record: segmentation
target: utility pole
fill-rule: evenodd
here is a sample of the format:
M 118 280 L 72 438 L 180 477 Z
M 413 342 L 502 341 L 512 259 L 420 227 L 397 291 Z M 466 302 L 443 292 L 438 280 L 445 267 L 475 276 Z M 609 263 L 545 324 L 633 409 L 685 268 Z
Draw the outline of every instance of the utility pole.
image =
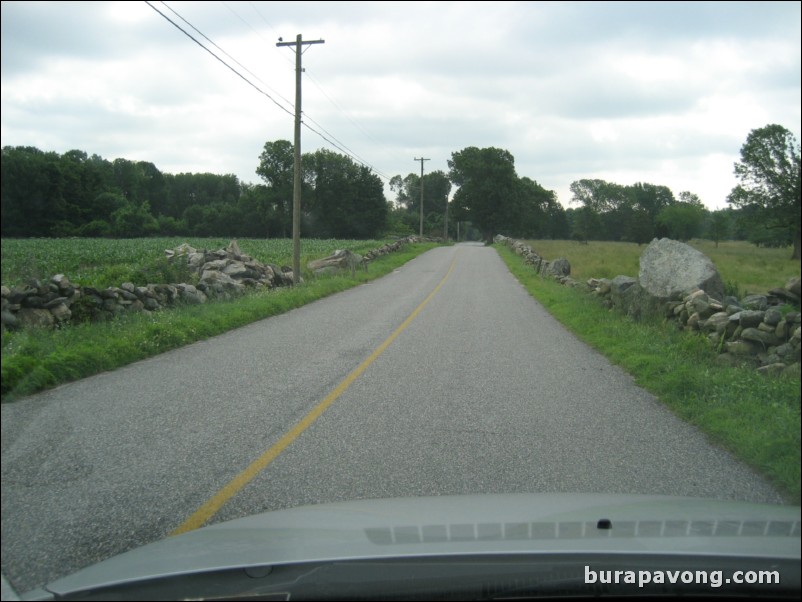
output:
M 293 194 L 293 284 L 299 284 L 301 270 L 300 263 L 300 230 L 301 208 L 301 136 L 302 92 L 302 46 L 305 45 L 326 43 L 324 40 L 302 41 L 302 35 L 298 34 L 295 42 L 283 42 L 280 37 L 276 47 L 289 46 L 295 46 L 296 60 L 296 88 L 294 134 L 294 163 Z
M 420 205 L 420 229 L 419 236 L 423 239 L 423 214 L 424 192 L 424 183 L 423 179 L 424 169 L 424 161 L 431 160 L 427 158 L 414 158 L 414 161 L 420 161 L 421 165 L 421 169 L 420 188 L 421 192 Z
M 445 213 L 444 236 L 443 234 L 444 242 L 447 243 L 448 241 L 448 196 L 446 193 L 445 201 L 446 205 L 445 206 Z

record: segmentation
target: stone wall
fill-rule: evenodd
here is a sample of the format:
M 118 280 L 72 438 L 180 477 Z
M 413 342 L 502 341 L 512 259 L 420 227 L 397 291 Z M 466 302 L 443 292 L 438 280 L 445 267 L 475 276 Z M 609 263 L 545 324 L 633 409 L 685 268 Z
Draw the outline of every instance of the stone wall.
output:
M 720 277 L 708 258 L 685 244 L 665 239 L 653 241 L 642 254 L 639 278 L 620 275 L 612 279 L 592 278 L 581 284 L 566 274 L 555 274 L 542 266 L 550 264 L 542 259 L 524 242 L 497 235 L 496 242 L 508 245 L 540 274 L 551 276 L 563 284 L 583 289 L 599 297 L 606 307 L 618 310 L 636 319 L 655 317 L 675 322 L 677 327 L 703 335 L 719 353 L 716 362 L 732 365 L 750 365 L 765 373 L 798 375 L 800 371 L 800 337 L 802 318 L 800 311 L 800 279 L 794 276 L 786 285 L 758 295 L 750 295 L 742 299 L 724 295 Z M 782 314 L 779 308 L 789 304 L 796 309 Z
M 104 289 L 75 285 L 63 274 L 54 275 L 49 281 L 31 280 L 25 285 L 12 287 L 0 286 L 0 296 L 2 327 L 8 329 L 27 327 L 57 327 L 73 321 L 100 321 L 128 312 L 143 312 L 156 311 L 179 304 L 200 304 L 212 299 L 230 299 L 251 290 L 267 289 L 293 285 L 293 275 L 290 268 L 260 263 L 240 250 L 235 240 L 227 248 L 214 251 L 194 248 L 187 244 L 165 251 L 169 261 L 185 261 L 190 270 L 198 279 L 196 284 L 181 283 L 175 284 L 158 283 L 136 286 L 131 282 Z M 418 237 L 411 236 L 369 251 L 361 260 L 365 265 L 376 258 L 399 250 L 410 243 L 419 241 Z

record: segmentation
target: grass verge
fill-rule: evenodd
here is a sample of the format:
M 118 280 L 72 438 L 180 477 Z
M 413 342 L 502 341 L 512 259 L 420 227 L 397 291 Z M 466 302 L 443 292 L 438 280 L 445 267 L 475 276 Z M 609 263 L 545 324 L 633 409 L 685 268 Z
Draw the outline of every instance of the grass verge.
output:
M 548 311 L 580 338 L 629 372 L 639 385 L 657 397 L 678 416 L 706 433 L 711 440 L 754 468 L 772 482 L 789 502 L 800 504 L 800 378 L 767 378 L 750 369 L 720 366 L 714 363 L 715 353 L 700 336 L 678 330 L 672 324 L 634 322 L 621 314 L 604 308 L 595 297 L 539 276 L 505 245 L 494 246 L 513 274 Z
M 303 285 L 253 293 L 231 301 L 210 302 L 202 305 L 183 306 L 160 312 L 127 315 L 105 323 L 93 324 L 79 324 L 57 330 L 35 329 L 2 333 L 2 375 L 0 386 L 3 403 L 68 382 L 117 368 L 290 310 L 357 285 L 383 276 L 417 256 L 437 246 L 434 242 L 407 245 L 401 251 L 383 256 L 371 262 L 369 272 L 357 271 L 353 277 L 349 274 L 316 278 L 308 277 Z

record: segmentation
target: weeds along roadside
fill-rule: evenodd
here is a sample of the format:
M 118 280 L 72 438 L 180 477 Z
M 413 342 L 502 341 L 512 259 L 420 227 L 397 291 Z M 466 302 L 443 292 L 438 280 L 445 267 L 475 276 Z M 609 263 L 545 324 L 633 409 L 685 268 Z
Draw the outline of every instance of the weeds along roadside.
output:
M 800 504 L 800 379 L 766 377 L 751 369 L 720 366 L 714 363 L 715 352 L 702 337 L 678 330 L 668 323 L 635 322 L 620 313 L 605 309 L 595 297 L 538 275 L 505 245 L 493 245 L 511 271 L 535 299 L 572 332 L 632 375 L 637 384 L 656 396 L 679 417 L 701 429 L 715 442 L 758 471 L 773 483 L 790 503 Z
M 2 333 L 2 373 L 0 388 L 4 403 L 66 383 L 120 367 L 287 311 L 385 275 L 419 255 L 439 245 L 435 243 L 415 243 L 406 246 L 400 251 L 373 260 L 367 272 L 315 278 L 309 276 L 302 285 L 255 292 L 230 301 L 214 301 L 201 305 L 187 305 L 160 312 L 126 315 L 107 322 L 92 324 L 78 324 L 57 330 L 41 329 Z

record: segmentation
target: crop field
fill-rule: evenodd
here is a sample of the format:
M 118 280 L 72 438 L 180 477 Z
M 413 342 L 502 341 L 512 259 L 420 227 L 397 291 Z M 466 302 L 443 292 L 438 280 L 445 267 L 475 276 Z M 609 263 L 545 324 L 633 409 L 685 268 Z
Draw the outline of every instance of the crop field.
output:
M 57 274 L 65 274 L 69 280 L 77 284 L 100 287 L 118 286 L 127 280 L 141 285 L 143 271 L 150 266 L 164 262 L 165 250 L 174 248 L 185 242 L 198 249 L 216 250 L 228 246 L 230 239 L 218 238 L 196 238 L 177 237 L 169 238 L 111 239 L 86 238 L 44 239 L 2 239 L 2 285 L 13 286 L 32 278 L 45 279 Z M 237 239 L 241 250 L 261 262 L 292 266 L 292 239 Z M 327 256 L 337 249 L 349 249 L 359 254 L 381 246 L 388 241 L 366 240 L 310 240 L 301 240 L 302 267 L 311 259 Z
M 773 288 L 784 286 L 791 276 L 800 276 L 800 260 L 790 261 L 791 248 L 762 248 L 745 241 L 724 241 L 716 247 L 713 242 L 705 240 L 692 240 L 689 244 L 709 257 L 717 267 L 727 289 L 738 296 L 754 293 L 764 293 Z M 613 278 L 618 275 L 638 277 L 640 256 L 647 246 L 633 243 L 592 241 L 585 244 L 574 241 L 557 240 L 532 240 L 527 242 L 537 254 L 549 260 L 564 256 L 571 264 L 572 276 L 579 281 L 591 278 Z

